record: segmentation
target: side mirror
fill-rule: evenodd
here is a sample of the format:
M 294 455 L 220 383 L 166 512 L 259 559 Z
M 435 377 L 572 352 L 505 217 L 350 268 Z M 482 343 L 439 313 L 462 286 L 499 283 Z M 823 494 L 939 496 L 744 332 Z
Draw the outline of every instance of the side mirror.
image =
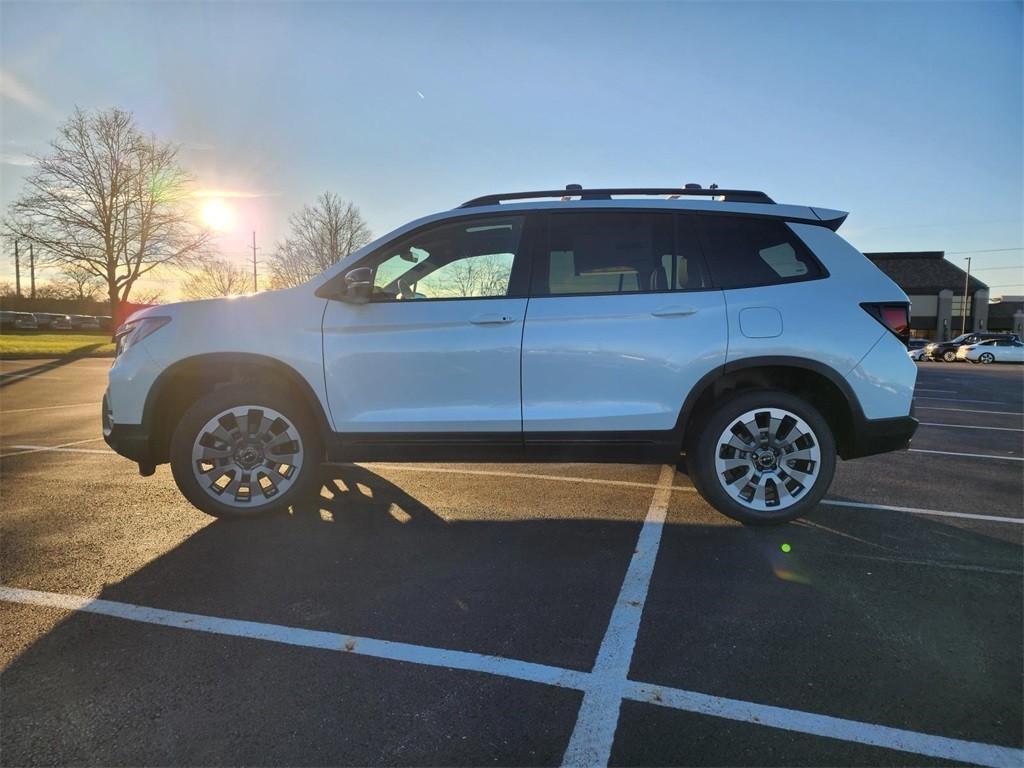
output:
M 373 271 L 370 267 L 359 267 L 347 272 L 344 277 L 345 291 L 339 298 L 347 302 L 355 304 L 363 304 L 369 301 L 372 293 Z

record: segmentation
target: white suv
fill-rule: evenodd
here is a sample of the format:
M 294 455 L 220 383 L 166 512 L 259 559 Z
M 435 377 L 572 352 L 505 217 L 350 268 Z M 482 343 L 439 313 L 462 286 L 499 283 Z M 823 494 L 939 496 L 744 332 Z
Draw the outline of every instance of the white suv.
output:
M 717 510 L 746 523 L 778 523 L 799 516 L 819 503 L 832 479 L 837 455 L 847 459 L 906 447 L 918 423 L 911 414 L 916 368 L 906 354 L 909 302 L 903 291 L 835 232 L 847 214 L 822 208 L 774 204 L 764 193 L 688 186 L 681 189 L 582 189 L 575 184 L 565 189 L 478 197 L 453 210 L 414 221 L 362 248 L 304 286 L 254 296 L 156 306 L 135 314 L 117 331 L 118 351 L 103 406 L 106 442 L 149 475 L 159 463 L 170 462 L 179 489 L 195 506 L 214 516 L 239 516 L 285 508 L 318 491 L 322 461 L 565 461 L 647 463 L 684 462 L 697 489 Z

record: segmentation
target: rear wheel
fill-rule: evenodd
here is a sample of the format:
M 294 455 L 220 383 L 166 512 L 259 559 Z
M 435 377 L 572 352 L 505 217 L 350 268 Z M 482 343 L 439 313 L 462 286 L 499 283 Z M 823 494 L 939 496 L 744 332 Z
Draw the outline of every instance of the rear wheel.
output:
M 825 494 L 833 477 L 836 459 L 835 441 L 827 422 L 814 407 L 800 398 L 780 391 L 762 391 L 743 394 L 722 403 L 694 437 L 687 452 L 687 464 L 694 484 L 705 499 L 721 512 L 745 524 L 778 524 L 794 519 L 813 509 Z
M 985 352 L 980 355 L 978 359 L 980 363 L 986 364 L 992 364 L 995 360 L 993 353 Z
M 220 517 L 244 517 L 284 510 L 318 491 L 323 450 L 319 431 L 304 405 L 274 389 L 248 385 L 230 385 L 201 397 L 185 414 L 172 436 L 170 455 L 172 472 L 179 489 L 192 504 L 207 514 Z

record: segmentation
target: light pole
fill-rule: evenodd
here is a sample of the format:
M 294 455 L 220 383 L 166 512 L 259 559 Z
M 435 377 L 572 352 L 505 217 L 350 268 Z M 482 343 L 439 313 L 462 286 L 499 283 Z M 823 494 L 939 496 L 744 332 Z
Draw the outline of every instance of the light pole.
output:
M 967 263 L 967 267 L 965 279 L 965 285 L 963 297 L 962 312 L 962 328 L 961 335 L 966 334 L 966 329 L 968 306 L 968 296 L 970 273 L 971 259 L 968 255 L 965 259 Z

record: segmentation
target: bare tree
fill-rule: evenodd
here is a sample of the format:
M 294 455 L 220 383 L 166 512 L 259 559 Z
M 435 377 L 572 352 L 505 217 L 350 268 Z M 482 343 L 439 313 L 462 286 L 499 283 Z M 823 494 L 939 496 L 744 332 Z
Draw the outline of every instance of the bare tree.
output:
M 278 288 L 298 285 L 312 278 L 370 241 L 371 233 L 357 206 L 341 199 L 331 192 L 323 192 L 313 206 L 307 205 L 289 218 L 290 235 L 279 245 L 270 260 L 273 287 Z
M 54 295 L 64 298 L 83 300 L 97 300 L 103 293 L 106 286 L 104 280 L 89 269 L 81 265 L 75 264 L 66 264 L 61 267 L 60 276 L 51 282 Z
M 143 135 L 136 126 L 131 113 L 116 109 L 93 113 L 77 109 L 60 128 L 48 154 L 35 158 L 37 170 L 26 180 L 24 194 L 11 205 L 6 227 L 12 235 L 34 242 L 41 262 L 63 268 L 83 268 L 103 281 L 114 315 L 120 302 L 127 302 L 138 279 L 159 265 L 179 263 L 201 254 L 210 234 L 196 226 L 188 197 L 191 179 L 177 162 L 177 147 Z
M 244 294 L 251 289 L 250 275 L 246 269 L 221 259 L 209 259 L 201 262 L 189 272 L 181 287 L 182 292 L 185 297 L 194 299 L 211 298 Z

